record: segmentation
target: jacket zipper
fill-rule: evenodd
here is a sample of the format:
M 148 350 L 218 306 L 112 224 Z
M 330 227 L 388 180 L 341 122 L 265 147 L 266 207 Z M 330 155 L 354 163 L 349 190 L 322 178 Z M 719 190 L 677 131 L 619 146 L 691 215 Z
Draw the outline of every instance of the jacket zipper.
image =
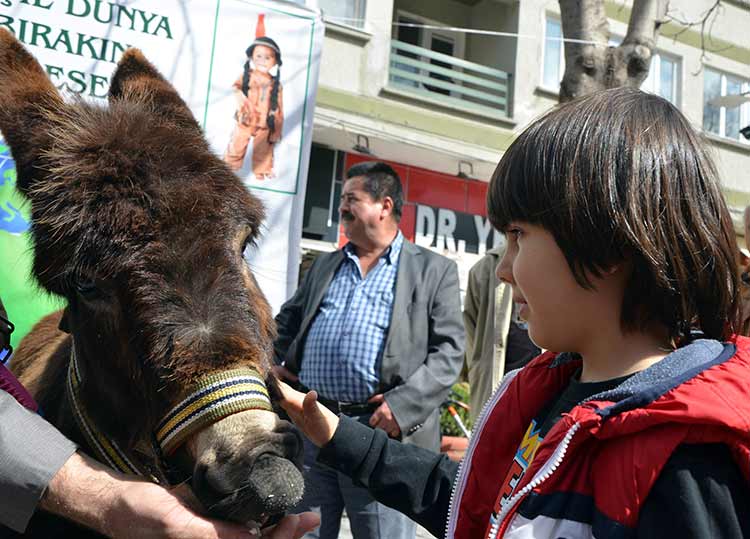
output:
M 489 534 L 488 539 L 496 539 L 500 527 L 510 512 L 518 503 L 523 498 L 532 490 L 548 479 L 558 468 L 566 455 L 570 443 L 573 437 L 580 427 L 581 423 L 577 422 L 572 425 L 558 445 L 553 453 L 528 484 L 511 497 L 503 507 L 495 523 L 492 527 Z
M 478 442 L 478 437 L 473 435 L 481 432 L 489 414 L 505 392 L 510 383 L 515 377 L 521 369 L 517 369 L 506 374 L 503 378 L 498 388 L 493 395 L 484 405 L 473 427 L 465 458 L 460 461 L 450 498 L 448 512 L 445 535 L 446 539 L 452 538 L 450 531 L 452 524 L 457 518 L 453 513 L 455 498 L 460 486 L 464 484 L 466 478 L 462 476 L 468 466 L 475 447 Z

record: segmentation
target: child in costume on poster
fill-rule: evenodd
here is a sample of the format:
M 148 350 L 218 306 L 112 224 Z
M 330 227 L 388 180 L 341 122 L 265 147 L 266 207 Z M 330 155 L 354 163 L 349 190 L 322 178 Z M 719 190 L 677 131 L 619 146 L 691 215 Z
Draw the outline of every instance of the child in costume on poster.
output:
M 280 69 L 282 61 L 280 48 L 273 39 L 265 36 L 264 15 L 260 14 L 258 18 L 255 41 L 246 49 L 247 60 L 242 74 L 233 85 L 237 102 L 237 109 L 235 113 L 236 125 L 231 135 L 224 159 L 233 171 L 237 171 L 242 168 L 249 144 L 252 138 L 252 170 L 256 179 L 261 180 L 274 178 L 273 161 L 274 146 L 281 139 L 283 124 L 283 89 L 280 80 Z

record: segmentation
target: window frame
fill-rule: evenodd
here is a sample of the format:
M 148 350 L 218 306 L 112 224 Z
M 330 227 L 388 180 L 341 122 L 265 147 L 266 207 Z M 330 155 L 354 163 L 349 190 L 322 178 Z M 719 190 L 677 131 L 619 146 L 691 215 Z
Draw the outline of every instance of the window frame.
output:
M 545 69 L 547 53 L 547 25 L 549 20 L 557 21 L 560 25 L 560 36 L 563 38 L 561 18 L 559 14 L 551 12 L 544 12 L 542 25 L 543 31 L 542 49 L 539 84 L 540 88 L 554 93 L 559 94 L 560 86 L 564 72 L 565 64 L 564 40 L 560 39 L 560 49 L 558 63 L 558 67 L 560 78 L 556 87 L 551 87 L 545 83 Z
M 466 60 L 465 55 L 466 35 L 462 32 L 456 32 L 444 31 L 437 29 L 424 29 L 423 27 L 419 46 L 426 49 L 431 50 L 431 39 L 433 35 L 452 41 L 454 45 L 454 52 L 453 57 Z M 416 21 L 420 24 L 431 26 L 444 26 L 446 23 L 432 19 L 401 9 L 396 9 L 395 22 L 400 22 L 400 18 L 403 17 Z
M 328 14 L 323 11 L 323 17 L 324 21 L 337 25 L 348 27 L 360 31 L 365 31 L 365 23 L 367 7 L 367 0 L 334 0 L 338 3 L 343 1 L 347 2 L 352 1 L 355 6 L 353 19 L 359 22 L 359 24 L 355 24 L 352 20 L 344 21 L 334 15 L 333 14 L 329 20 Z
M 682 58 L 677 55 L 657 49 L 652 54 L 649 73 L 642 83 L 641 88 L 643 88 L 643 84 L 653 76 L 653 80 L 659 83 L 659 88 L 653 91 L 648 90 L 649 93 L 661 96 L 661 62 L 662 58 L 672 62 L 675 67 L 676 73 L 673 82 L 673 89 L 674 101 L 669 101 L 679 109 L 682 110 L 682 94 L 681 90 L 682 84 Z
M 703 87 L 701 125 L 702 130 L 707 134 L 731 141 L 747 145 L 750 145 L 750 140 L 746 139 L 738 132 L 737 138 L 731 137 L 726 134 L 726 117 L 727 107 L 723 106 L 719 106 L 719 133 L 706 129 L 704 121 L 705 110 L 708 105 L 705 92 L 705 81 L 706 73 L 709 72 L 720 76 L 720 97 L 726 96 L 728 79 L 733 79 L 740 82 L 740 93 L 750 92 L 750 78 L 743 77 L 734 73 L 712 67 L 713 66 L 703 65 Z M 750 103 L 746 102 L 739 106 L 739 129 L 742 129 L 750 124 Z
M 437 29 L 433 29 L 421 28 L 419 43 L 417 46 L 427 50 L 432 50 L 432 38 L 437 37 L 453 43 L 453 53 L 451 56 L 458 59 L 465 60 L 466 40 L 466 35 L 461 32 L 454 32 Z M 431 26 L 444 26 L 445 23 L 435 20 L 401 9 L 397 9 L 395 13 L 395 22 L 400 23 L 404 18 L 413 22 L 413 23 Z M 427 89 L 424 83 L 413 82 L 400 80 L 400 83 L 409 85 L 419 89 Z M 453 69 L 457 72 L 463 71 L 462 67 L 454 66 Z M 393 39 L 397 39 L 398 34 L 398 30 L 395 30 Z M 427 72 L 423 70 L 419 70 L 420 75 L 425 75 Z M 455 96 L 455 92 L 451 91 L 448 95 Z M 436 92 L 435 93 L 442 94 L 442 92 Z

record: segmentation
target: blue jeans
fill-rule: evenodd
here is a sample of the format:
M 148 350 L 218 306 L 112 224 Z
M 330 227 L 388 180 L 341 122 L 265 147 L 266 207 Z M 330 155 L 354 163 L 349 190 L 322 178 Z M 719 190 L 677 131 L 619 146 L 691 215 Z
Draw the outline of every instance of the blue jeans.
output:
M 328 467 L 316 462 L 318 450 L 309 440 L 305 439 L 305 460 L 304 464 L 305 482 L 305 493 L 302 500 L 292 512 L 315 511 L 321 515 L 321 524 L 319 529 L 305 535 L 305 539 L 337 539 L 339 535 L 342 513 L 346 509 L 354 539 L 414 539 L 416 534 L 416 523 L 399 512 L 375 501 L 365 488 L 354 485 L 350 478 Z

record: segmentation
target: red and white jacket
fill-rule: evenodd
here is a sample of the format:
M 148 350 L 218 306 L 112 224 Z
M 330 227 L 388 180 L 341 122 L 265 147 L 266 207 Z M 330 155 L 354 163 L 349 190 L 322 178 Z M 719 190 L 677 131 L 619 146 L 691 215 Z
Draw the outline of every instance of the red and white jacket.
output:
M 507 375 L 481 415 L 457 479 L 451 503 L 446 537 L 459 539 L 557 537 L 576 538 L 628 536 L 638 523 L 639 511 L 666 462 L 680 443 L 722 443 L 728 445 L 746 480 L 750 480 L 750 339 L 737 337 L 728 343 L 699 339 L 669 355 L 655 365 L 631 377 L 617 387 L 576 406 L 552 428 L 536 450 L 535 456 L 519 480 L 512 467 L 517 464 L 523 440 L 529 437 L 529 425 L 547 402 L 561 392 L 581 363 L 573 355 L 544 353 L 521 370 Z M 508 489 L 509 498 L 495 517 L 492 512 L 501 489 Z M 517 478 L 517 484 L 505 485 L 508 478 Z

